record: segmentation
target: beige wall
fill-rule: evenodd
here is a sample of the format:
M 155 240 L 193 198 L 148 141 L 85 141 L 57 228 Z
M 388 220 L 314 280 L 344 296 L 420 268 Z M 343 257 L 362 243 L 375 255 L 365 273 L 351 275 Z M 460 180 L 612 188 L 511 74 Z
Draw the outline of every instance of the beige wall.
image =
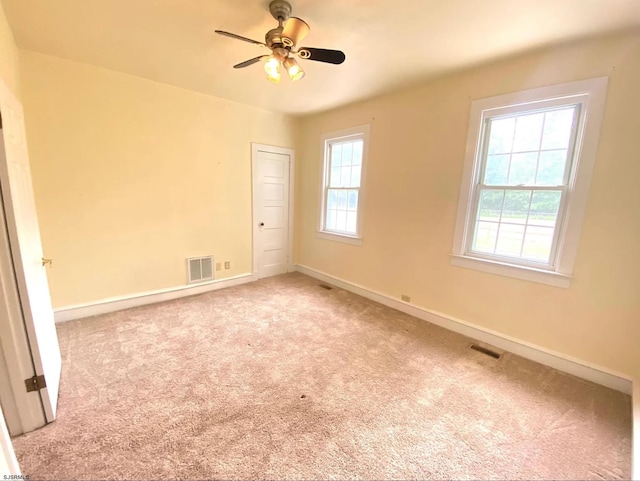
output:
M 10 89 L 19 97 L 20 89 L 18 61 L 18 52 L 11 29 L 8 24 L 1 4 L 0 7 L 0 78 L 5 84 Z
M 415 304 L 600 366 L 630 374 L 640 372 L 640 251 L 640 61 L 640 36 L 637 32 L 557 47 L 441 78 L 412 89 L 388 95 L 345 108 L 302 119 L 297 146 L 296 262 L 381 292 L 395 298 L 407 293 Z M 572 285 L 568 290 L 451 266 L 450 261 L 471 100 L 534 87 L 605 75 L 610 78 L 605 118 Z M 364 242 L 361 247 L 319 239 L 316 235 L 322 155 L 320 134 L 365 123 L 372 124 L 363 227 Z
M 231 261 L 231 269 L 215 273 L 218 278 L 252 272 L 250 142 L 257 142 L 289 147 L 293 146 L 292 118 L 107 70 L 22 50 L 20 54 L 23 98 L 35 194 L 45 255 L 54 259 L 54 268 L 48 271 L 53 304 L 57 307 L 85 303 L 107 298 L 184 285 L 186 281 L 185 258 L 213 254 L 217 261 Z

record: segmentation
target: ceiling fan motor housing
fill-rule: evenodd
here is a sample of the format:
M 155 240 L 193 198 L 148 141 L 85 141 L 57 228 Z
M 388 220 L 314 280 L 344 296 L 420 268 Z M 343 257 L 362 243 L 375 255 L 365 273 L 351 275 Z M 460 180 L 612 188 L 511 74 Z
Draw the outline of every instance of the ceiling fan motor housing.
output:
M 267 46 L 271 49 L 273 49 L 283 45 L 283 40 L 282 35 L 283 27 L 278 27 L 271 30 L 269 30 L 265 36 L 265 42 Z
M 292 8 L 289 2 L 285 0 L 273 0 L 269 6 L 270 11 L 272 15 L 276 20 L 284 22 L 288 19 L 291 14 Z

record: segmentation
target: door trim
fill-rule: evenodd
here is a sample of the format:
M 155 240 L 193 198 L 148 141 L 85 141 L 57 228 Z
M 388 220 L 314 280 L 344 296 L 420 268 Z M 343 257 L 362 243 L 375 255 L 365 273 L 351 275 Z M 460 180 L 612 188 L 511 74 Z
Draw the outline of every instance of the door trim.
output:
M 0 409 L 0 467 L 7 470 L 7 475 L 20 475 L 21 473 L 20 467 L 15 454 L 12 442 L 3 415 L 2 409 Z M 14 478 L 19 479 L 20 477 Z
M 251 147 L 252 153 L 251 157 L 252 173 L 252 234 L 253 280 L 259 280 L 258 268 L 258 264 L 257 227 L 258 221 L 257 217 L 258 207 L 256 203 L 255 188 L 256 180 L 255 176 L 256 172 L 256 161 L 258 152 L 267 152 L 288 155 L 290 159 L 289 166 L 289 198 L 288 221 L 288 241 L 287 264 L 287 272 L 294 272 L 293 253 L 294 198 L 295 174 L 295 153 L 293 149 L 280 147 L 257 143 L 251 143 Z

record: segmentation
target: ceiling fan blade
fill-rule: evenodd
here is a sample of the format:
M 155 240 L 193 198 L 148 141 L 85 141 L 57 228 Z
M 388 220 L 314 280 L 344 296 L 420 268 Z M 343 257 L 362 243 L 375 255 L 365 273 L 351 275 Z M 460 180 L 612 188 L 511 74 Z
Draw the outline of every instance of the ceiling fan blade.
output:
M 215 33 L 225 36 L 243 41 L 254 44 L 263 46 L 267 46 L 266 45 L 265 43 L 250 39 L 239 35 L 224 31 L 219 30 L 215 30 Z
M 307 47 L 301 47 L 297 53 L 300 58 L 305 59 L 327 63 L 336 64 L 340 64 L 344 62 L 346 58 L 344 52 L 337 50 L 324 49 Z
M 232 67 L 237 69 L 247 67 L 256 63 L 265 58 L 270 57 L 267 55 L 263 55 L 245 61 L 235 65 Z
M 285 24 L 281 35 L 283 38 L 283 43 L 288 46 L 292 46 L 295 45 L 303 39 L 309 32 L 310 28 L 308 24 L 303 20 L 299 18 L 295 17 L 289 17 Z M 284 39 L 287 39 L 291 41 L 290 44 Z

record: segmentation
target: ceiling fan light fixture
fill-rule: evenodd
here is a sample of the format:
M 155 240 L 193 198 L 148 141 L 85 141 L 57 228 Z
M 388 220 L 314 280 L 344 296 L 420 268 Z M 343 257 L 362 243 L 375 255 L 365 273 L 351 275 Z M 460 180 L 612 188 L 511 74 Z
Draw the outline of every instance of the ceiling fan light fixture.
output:
M 305 77 L 305 73 L 293 56 L 312 61 L 337 65 L 342 64 L 346 59 L 345 53 L 339 50 L 307 47 L 298 47 L 300 41 L 306 37 L 310 30 L 309 25 L 302 19 L 291 16 L 291 6 L 288 0 L 270 0 L 269 11 L 278 22 L 278 26 L 268 31 L 265 36 L 265 41 L 261 42 L 233 33 L 220 30 L 214 30 L 217 34 L 268 48 L 271 52 L 265 55 L 261 55 L 241 62 L 233 66 L 236 69 L 244 69 L 265 59 L 264 67 L 268 80 L 274 83 L 279 83 L 281 78 L 281 67 L 284 66 L 287 74 L 293 82 Z
M 305 73 L 295 59 L 291 57 L 287 57 L 284 61 L 283 64 L 291 80 L 294 81 L 298 80 L 304 77 Z
M 282 34 L 282 42 L 285 46 L 292 47 L 302 40 L 309 33 L 310 29 L 309 25 L 302 19 L 295 17 L 289 17 L 285 24 Z
M 281 77 L 280 72 L 280 61 L 274 57 L 270 57 L 265 63 L 264 68 L 267 75 L 268 80 L 274 83 L 279 83 Z

